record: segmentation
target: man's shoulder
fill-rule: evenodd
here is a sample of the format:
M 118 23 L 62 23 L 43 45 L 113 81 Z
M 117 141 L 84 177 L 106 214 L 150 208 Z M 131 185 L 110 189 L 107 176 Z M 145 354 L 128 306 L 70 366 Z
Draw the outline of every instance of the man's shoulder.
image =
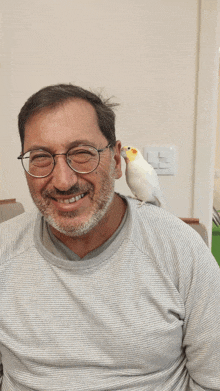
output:
M 200 246 L 201 244 L 205 243 L 200 235 L 191 227 L 169 211 L 149 203 L 146 203 L 141 206 L 138 200 L 126 197 L 130 210 L 133 235 L 138 241 L 141 236 L 143 240 L 148 243 L 150 242 L 156 246 L 160 245 L 169 246 L 175 245 L 178 243 L 182 245 L 196 245 Z
M 167 272 L 177 287 L 179 277 L 190 276 L 194 269 L 199 270 L 202 264 L 206 268 L 216 270 L 216 262 L 209 249 L 200 235 L 191 227 L 180 219 L 168 211 L 151 204 L 146 204 L 140 207 L 138 201 L 127 198 L 129 205 L 131 219 L 130 220 L 130 238 L 133 246 L 139 250 L 139 254 L 151 259 L 155 265 L 157 264 L 160 269 Z
M 187 226 L 183 221 L 174 215 L 170 212 L 162 208 L 150 203 L 146 203 L 140 206 L 140 201 L 136 199 L 130 197 L 126 197 L 127 202 L 128 201 L 130 208 L 132 212 L 132 217 L 140 220 L 147 223 L 147 224 L 152 223 L 151 226 L 153 228 L 162 228 L 163 226 L 167 227 L 169 223 L 170 229 L 173 225 L 175 227 L 177 226 L 183 229 Z
M 0 263 L 1 263 L 11 258 L 24 251 L 33 244 L 34 229 L 36 221 L 38 214 L 38 212 L 35 207 L 31 212 L 25 212 L 20 215 L 15 217 L 0 224 Z

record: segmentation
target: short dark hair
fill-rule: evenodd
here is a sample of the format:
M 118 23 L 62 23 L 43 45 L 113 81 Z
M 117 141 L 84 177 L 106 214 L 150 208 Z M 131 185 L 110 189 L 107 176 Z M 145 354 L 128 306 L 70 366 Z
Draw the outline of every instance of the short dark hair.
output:
M 109 99 L 105 99 L 99 94 L 94 93 L 77 86 L 70 84 L 59 84 L 55 85 L 52 85 L 41 89 L 27 100 L 21 109 L 18 118 L 18 126 L 23 151 L 25 132 L 25 125 L 30 118 L 44 109 L 48 108 L 52 108 L 60 105 L 66 101 L 69 101 L 77 98 L 86 100 L 88 102 L 93 106 L 96 111 L 99 125 L 101 131 L 111 145 L 114 146 L 116 142 L 115 129 L 115 113 L 111 108 L 119 105 L 116 103 L 110 103 Z

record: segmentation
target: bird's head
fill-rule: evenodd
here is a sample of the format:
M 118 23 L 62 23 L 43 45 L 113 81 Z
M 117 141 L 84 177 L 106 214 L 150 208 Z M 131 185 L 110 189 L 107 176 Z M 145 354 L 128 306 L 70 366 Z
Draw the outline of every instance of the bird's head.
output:
M 121 149 L 121 155 L 125 160 L 126 163 L 134 161 L 136 158 L 140 153 L 138 149 L 130 146 L 126 146 Z

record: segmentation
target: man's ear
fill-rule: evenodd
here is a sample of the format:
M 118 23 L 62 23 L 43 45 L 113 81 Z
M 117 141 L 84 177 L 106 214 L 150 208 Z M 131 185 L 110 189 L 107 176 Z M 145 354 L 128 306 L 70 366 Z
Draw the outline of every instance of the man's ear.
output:
M 113 148 L 115 164 L 115 179 L 118 179 L 122 177 L 121 162 L 121 157 L 120 152 L 121 154 L 121 142 L 122 141 L 118 140 Z

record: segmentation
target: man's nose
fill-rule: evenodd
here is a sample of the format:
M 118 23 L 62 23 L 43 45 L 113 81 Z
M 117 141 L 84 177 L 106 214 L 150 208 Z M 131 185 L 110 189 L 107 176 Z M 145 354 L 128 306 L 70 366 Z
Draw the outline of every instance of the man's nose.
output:
M 55 159 L 55 166 L 52 173 L 52 182 L 53 186 L 62 191 L 66 191 L 70 189 L 70 187 L 71 187 L 77 183 L 78 179 L 77 173 L 71 169 L 67 163 L 66 158 L 65 156 L 56 156 Z

